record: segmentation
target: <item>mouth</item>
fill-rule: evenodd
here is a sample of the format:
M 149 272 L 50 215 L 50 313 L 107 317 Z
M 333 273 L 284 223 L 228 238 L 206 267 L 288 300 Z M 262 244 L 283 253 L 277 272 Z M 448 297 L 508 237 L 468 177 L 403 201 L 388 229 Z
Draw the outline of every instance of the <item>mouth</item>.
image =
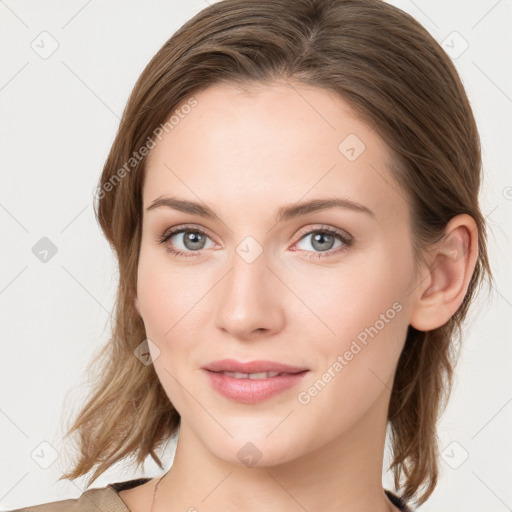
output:
M 204 373 L 205 373 L 212 388 L 223 397 L 236 402 L 246 404 L 254 404 L 262 402 L 286 391 L 295 386 L 309 373 L 308 369 L 290 372 L 279 372 L 274 370 L 254 372 L 249 373 L 243 372 L 236 372 L 225 370 L 219 371 L 215 371 L 203 368 Z

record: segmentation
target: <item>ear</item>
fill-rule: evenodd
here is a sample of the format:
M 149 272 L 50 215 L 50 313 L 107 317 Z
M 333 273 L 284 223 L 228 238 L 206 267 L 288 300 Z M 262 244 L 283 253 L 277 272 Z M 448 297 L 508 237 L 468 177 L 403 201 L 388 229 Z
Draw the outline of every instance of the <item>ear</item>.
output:
M 451 219 L 446 227 L 443 239 L 432 247 L 428 253 L 428 266 L 419 278 L 420 282 L 416 286 L 412 303 L 410 325 L 420 331 L 429 331 L 437 328 L 448 322 L 458 309 L 466 294 L 476 263 L 478 255 L 478 232 L 476 224 L 473 218 L 465 213 Z

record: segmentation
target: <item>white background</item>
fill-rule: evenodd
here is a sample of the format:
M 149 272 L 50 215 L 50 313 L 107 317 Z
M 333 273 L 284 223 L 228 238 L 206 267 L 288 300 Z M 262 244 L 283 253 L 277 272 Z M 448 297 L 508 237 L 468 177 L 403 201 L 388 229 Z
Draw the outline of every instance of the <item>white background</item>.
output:
M 207 5 L 205 1 L 54 1 L 0 0 L 1 67 L 0 84 L 2 154 L 0 204 L 2 235 L 0 275 L 1 338 L 0 459 L 0 506 L 2 510 L 80 496 L 86 479 L 56 482 L 68 465 L 63 439 L 63 414 L 76 409 L 87 385 L 86 365 L 95 350 L 107 340 L 117 281 L 116 263 L 93 215 L 93 190 L 96 185 L 130 91 L 144 66 L 176 29 Z M 512 63 L 511 0 L 449 1 L 404 0 L 391 2 L 417 18 L 440 43 L 447 39 L 458 52 L 466 40 L 470 47 L 454 60 L 473 106 L 482 139 L 485 178 L 481 196 L 482 209 L 490 226 L 489 250 L 497 284 L 489 300 L 484 293 L 471 311 L 451 401 L 439 425 L 442 474 L 436 490 L 421 511 L 503 511 L 512 509 L 512 385 L 512 346 L 510 338 L 512 305 L 510 227 L 511 223 Z M 94 488 L 135 477 L 161 474 L 150 458 L 144 472 L 136 473 L 124 464 L 111 469 L 92 484 Z M 58 252 L 44 264 L 31 251 L 42 237 L 50 238 Z M 39 467 L 37 454 L 52 454 L 49 442 L 59 457 L 47 470 Z M 48 49 L 55 39 L 58 49 L 43 60 L 31 46 L 40 45 L 42 36 Z M 173 457 L 171 443 L 164 459 L 167 469 Z M 389 473 L 383 481 L 386 488 L 392 489 Z

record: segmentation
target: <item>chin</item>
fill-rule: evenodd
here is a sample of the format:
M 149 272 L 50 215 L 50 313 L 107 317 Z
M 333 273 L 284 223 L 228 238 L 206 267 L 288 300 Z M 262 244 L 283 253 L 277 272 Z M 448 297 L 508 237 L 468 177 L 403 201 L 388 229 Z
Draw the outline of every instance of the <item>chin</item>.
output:
M 227 434 L 221 438 L 209 439 L 204 440 L 213 455 L 229 464 L 233 464 L 248 468 L 253 467 L 270 467 L 286 463 L 291 461 L 299 456 L 297 448 L 303 444 L 283 430 L 281 437 L 276 431 L 269 437 L 267 437 L 267 430 L 263 429 L 252 435 L 248 430 L 236 432 L 230 430 L 233 436 L 233 439 Z

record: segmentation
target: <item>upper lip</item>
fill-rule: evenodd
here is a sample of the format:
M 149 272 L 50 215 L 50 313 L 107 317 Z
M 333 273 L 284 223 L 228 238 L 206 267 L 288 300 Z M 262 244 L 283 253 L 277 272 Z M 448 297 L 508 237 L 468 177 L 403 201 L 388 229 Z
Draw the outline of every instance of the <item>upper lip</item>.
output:
M 201 368 L 215 372 L 221 372 L 225 371 L 243 373 L 256 373 L 272 371 L 283 373 L 298 373 L 307 370 L 307 368 L 288 365 L 277 362 L 265 360 L 258 360 L 247 362 L 242 362 L 231 359 L 224 359 L 209 363 Z

